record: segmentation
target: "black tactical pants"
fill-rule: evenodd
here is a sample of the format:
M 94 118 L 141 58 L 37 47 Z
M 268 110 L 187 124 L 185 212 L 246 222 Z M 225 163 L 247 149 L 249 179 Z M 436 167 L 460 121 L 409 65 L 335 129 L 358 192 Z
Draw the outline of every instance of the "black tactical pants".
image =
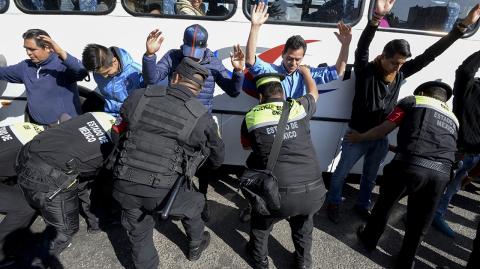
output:
M 156 269 L 159 265 L 159 258 L 153 242 L 153 229 L 156 223 L 155 212 L 163 208 L 168 198 L 169 189 L 159 189 L 159 194 L 164 194 L 159 197 L 142 197 L 124 193 L 114 189 L 113 193 L 113 197 L 118 201 L 122 208 L 122 226 L 126 229 L 129 240 L 132 245 L 132 258 L 136 268 L 149 269 Z M 205 202 L 204 196 L 197 191 L 181 188 L 171 209 L 170 216 L 180 218 L 185 229 L 190 246 L 193 247 L 200 245 L 204 228 L 204 224 L 200 216 L 202 210 Z
M 426 168 L 408 164 L 398 161 L 393 161 L 384 168 L 384 175 L 385 179 L 380 187 L 380 195 L 373 208 L 371 217 L 367 223 L 363 236 L 369 246 L 376 246 L 386 227 L 392 208 L 399 200 L 408 195 L 407 213 L 407 217 L 405 234 L 401 250 L 396 264 L 396 268 L 411 268 L 413 264 L 417 249 L 428 229 L 433 219 L 434 212 L 446 185 L 450 179 L 449 175 Z
M 475 238 L 473 243 L 473 247 L 468 263 L 466 268 L 469 269 L 475 269 L 480 268 L 480 221 L 477 227 L 476 238 Z
M 255 261 L 260 262 L 264 261 L 268 255 L 268 239 L 271 231 L 275 223 L 285 219 L 290 223 L 292 238 L 295 248 L 295 259 L 297 264 L 305 265 L 309 269 L 312 262 L 311 254 L 313 223 L 313 214 L 317 212 L 321 207 L 324 201 L 326 192 L 323 184 L 317 188 L 308 192 L 296 193 L 281 193 L 281 207 L 279 212 L 275 212 L 270 216 L 263 216 L 252 210 L 249 247 L 252 248 L 251 252 Z
M 74 234 L 79 230 L 79 208 L 78 189 L 76 184 L 67 189 L 62 191 L 50 201 L 47 199 L 58 187 L 50 177 L 46 175 L 40 170 L 36 170 L 28 162 L 22 165 L 23 169 L 18 178 L 18 182 L 22 190 L 27 201 L 31 207 L 39 211 L 47 225 L 48 230 L 54 230 L 54 232 L 47 235 L 46 239 L 48 244 L 48 255 L 55 256 L 61 253 L 70 243 Z M 47 185 L 49 189 L 38 189 L 34 186 L 40 186 L 40 184 Z
M 0 183 L 0 212 L 6 215 L 0 224 L 0 261 L 4 259 L 6 255 L 17 255 L 16 250 L 21 246 L 22 242 L 18 241 L 18 237 L 14 234 L 20 232 L 24 229 L 29 227 L 35 216 L 36 211 L 28 204 L 19 186 L 15 185 L 11 186 Z M 8 237 L 8 246 L 3 244 Z M 9 249 L 4 249 L 5 246 Z M 14 238 L 10 236 L 16 236 Z

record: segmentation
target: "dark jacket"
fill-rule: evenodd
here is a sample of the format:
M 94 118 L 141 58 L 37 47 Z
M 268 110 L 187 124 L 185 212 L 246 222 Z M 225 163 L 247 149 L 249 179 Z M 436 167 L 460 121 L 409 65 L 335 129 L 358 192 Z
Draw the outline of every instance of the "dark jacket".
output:
M 432 62 L 438 56 L 442 53 L 459 38 L 464 34 L 455 27 L 449 33 L 424 51 L 424 53 L 407 62 L 402 66 L 394 80 L 389 84 L 383 80 L 383 78 L 374 62 L 369 62 L 369 47 L 377 29 L 378 28 L 368 23 L 359 40 L 355 54 L 354 70 L 356 75 L 355 88 L 355 95 L 353 100 L 351 118 L 349 127 L 359 132 L 365 132 L 374 127 L 382 123 L 396 105 L 400 88 L 405 79 L 419 71 Z
M 464 152 L 478 154 L 480 153 L 480 79 L 474 77 L 480 66 L 480 50 L 467 58 L 459 67 L 456 72 L 456 77 L 453 90 L 454 94 L 453 105 L 453 111 L 457 117 L 460 123 L 460 127 L 458 143 L 459 150 Z
M 0 67 L 0 80 L 5 80 L 12 83 L 23 83 L 25 86 L 29 112 L 35 122 L 42 124 L 49 124 L 57 122 L 62 114 L 66 113 L 73 117 L 81 114 L 81 110 L 78 90 L 76 82 L 81 80 L 86 77 L 88 73 L 79 60 L 68 54 L 66 60 L 62 61 L 56 53 L 51 53 L 46 60 L 39 64 L 35 64 L 29 59 L 12 66 Z
M 203 89 L 197 97 L 211 113 L 213 105 L 212 101 L 216 82 L 230 97 L 235 97 L 239 95 L 242 88 L 244 76 L 244 72 L 234 72 L 231 78 L 221 60 L 214 56 L 213 52 L 208 49 L 206 49 L 204 56 L 200 63 L 203 66 L 209 70 L 209 76 L 206 80 Z M 146 85 L 158 84 L 164 79 L 168 77 L 169 82 L 176 68 L 183 58 L 182 50 L 174 49 L 167 52 L 157 64 L 156 61 L 156 56 L 148 57 L 144 55 L 142 61 L 142 71 Z

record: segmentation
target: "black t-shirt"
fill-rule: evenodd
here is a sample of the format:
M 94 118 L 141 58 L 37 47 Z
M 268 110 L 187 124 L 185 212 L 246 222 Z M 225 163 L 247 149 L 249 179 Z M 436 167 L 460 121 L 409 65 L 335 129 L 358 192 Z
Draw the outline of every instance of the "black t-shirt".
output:
M 310 126 L 309 122 L 316 110 L 316 104 L 312 95 L 308 94 L 298 99 L 290 100 L 291 109 L 288 122 L 285 130 L 283 143 L 274 170 L 274 175 L 278 178 L 280 186 L 284 186 L 305 183 L 321 178 L 321 172 L 311 138 L 310 133 Z M 265 169 L 274 139 L 283 104 L 283 99 L 272 99 L 251 109 L 247 114 L 245 119 L 242 124 L 242 145 L 251 147 L 252 151 L 247 160 L 247 166 L 251 168 L 261 169 Z

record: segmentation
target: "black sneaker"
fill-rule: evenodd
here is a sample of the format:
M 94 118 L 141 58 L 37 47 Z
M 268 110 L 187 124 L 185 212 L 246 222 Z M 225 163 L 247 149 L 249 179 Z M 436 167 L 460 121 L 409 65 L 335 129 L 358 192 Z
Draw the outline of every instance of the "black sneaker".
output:
M 372 252 L 376 249 L 376 245 L 369 243 L 364 234 L 365 225 L 361 225 L 357 228 L 357 232 L 356 232 L 358 240 L 362 245 L 368 252 Z
M 339 205 L 332 204 L 328 204 L 327 207 L 327 215 L 330 220 L 336 224 L 338 224 L 340 219 L 340 210 Z
M 188 256 L 188 260 L 193 261 L 194 261 L 198 260 L 201 256 L 202 252 L 209 246 L 210 240 L 210 234 L 208 231 L 204 231 L 203 233 L 203 237 L 201 242 L 200 245 L 199 245 L 195 247 L 190 247 L 189 250 Z
M 269 264 L 268 257 L 265 257 L 262 261 L 258 261 L 254 258 L 253 253 L 253 249 L 250 245 L 250 242 L 246 244 L 246 251 L 251 260 L 253 266 L 251 266 L 255 269 L 267 269 L 269 268 Z
M 354 208 L 355 213 L 359 216 L 364 220 L 368 220 L 370 218 L 371 214 L 370 210 L 366 209 L 367 208 L 360 207 L 356 205 Z
M 209 222 L 210 218 L 210 214 L 208 206 L 208 202 L 206 199 L 205 204 L 205 205 L 201 214 L 201 216 L 202 220 L 206 223 Z

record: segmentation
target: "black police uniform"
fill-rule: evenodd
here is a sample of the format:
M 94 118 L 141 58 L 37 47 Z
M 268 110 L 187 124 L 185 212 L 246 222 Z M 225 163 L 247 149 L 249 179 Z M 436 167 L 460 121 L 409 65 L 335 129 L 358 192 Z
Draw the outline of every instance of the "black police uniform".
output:
M 273 172 L 279 182 L 279 189 L 281 196 L 281 207 L 279 211 L 273 213 L 269 216 L 264 216 L 252 211 L 249 248 L 256 263 L 263 264 L 268 263 L 268 238 L 274 224 L 283 219 L 288 219 L 292 230 L 292 237 L 295 248 L 295 257 L 297 264 L 310 268 L 312 260 L 311 255 L 313 220 L 313 214 L 321 208 L 326 192 L 310 134 L 310 119 L 316 111 L 316 104 L 312 95 L 308 94 L 298 99 L 289 101 L 291 108 L 288 122 L 285 131 L 283 143 Z M 282 109 L 283 99 L 272 98 L 253 108 L 247 113 L 241 129 L 242 144 L 246 147 L 251 147 L 253 151 L 248 157 L 247 162 L 248 168 L 265 169 Z
M 9 245 L 7 251 L 4 251 L 4 244 L 8 235 L 27 227 L 35 215 L 35 210 L 31 208 L 25 199 L 18 185 L 14 184 L 15 180 L 7 180 L 16 177 L 15 166 L 15 161 L 18 153 L 24 144 L 31 140 L 36 135 L 44 130 L 44 127 L 29 123 L 20 123 L 8 126 L 0 127 L 0 212 L 5 215 L 0 224 L 0 261 L 4 260 L 6 255 L 12 255 L 16 252 L 12 249 L 13 245 Z M 8 240 L 13 243 L 14 240 Z M 20 242 L 16 247 L 20 246 Z
M 410 96 L 400 101 L 395 110 L 389 117 L 391 121 L 396 121 L 390 117 L 399 111 L 403 111 L 404 117 L 400 122 L 397 140 L 397 153 L 392 162 L 384 167 L 384 177 L 386 178 L 380 188 L 380 195 L 372 211 L 372 215 L 363 231 L 359 230 L 359 237 L 366 247 L 373 250 L 376 246 L 380 237 L 384 231 L 393 206 L 402 198 L 408 194 L 407 218 L 405 234 L 401 250 L 395 268 L 409 268 L 413 266 L 416 251 L 423 237 L 426 233 L 433 219 L 434 211 L 449 179 L 456 149 L 456 143 L 458 128 L 458 122 L 455 116 L 449 109 L 447 104 L 431 97 L 421 96 Z
M 120 144 L 121 150 L 114 168 L 114 197 L 122 206 L 122 223 L 132 244 L 132 255 L 136 268 L 158 268 L 159 259 L 153 243 L 154 211 L 160 211 L 165 206 L 171 187 L 180 176 L 187 173 L 192 177 L 197 168 L 189 165 L 202 159 L 201 154 L 209 156 L 210 166 L 216 168 L 222 164 L 224 156 L 224 145 L 218 134 L 218 127 L 206 108 L 198 101 L 189 88 L 179 84 L 173 84 L 166 89 L 158 86 L 150 86 L 145 89 L 139 89 L 127 98 L 121 109 L 122 123 L 118 126 L 126 125 L 125 137 Z M 170 215 L 181 219 L 189 240 L 190 250 L 199 247 L 203 239 L 204 224 L 200 217 L 205 201 L 204 196 L 186 183 L 180 189 L 171 210 Z
M 52 256 L 57 255 L 67 247 L 79 227 L 79 217 L 78 184 L 77 177 L 94 174 L 101 167 L 113 148 L 110 136 L 110 129 L 114 122 L 114 118 L 106 113 L 100 112 L 93 112 L 76 117 L 54 127 L 50 128 L 38 135 L 23 147 L 18 157 L 16 170 L 18 175 L 18 182 L 29 204 L 35 209 L 39 211 L 47 225 L 49 231 L 55 231 L 51 238 L 48 238 L 49 247 L 48 254 Z

